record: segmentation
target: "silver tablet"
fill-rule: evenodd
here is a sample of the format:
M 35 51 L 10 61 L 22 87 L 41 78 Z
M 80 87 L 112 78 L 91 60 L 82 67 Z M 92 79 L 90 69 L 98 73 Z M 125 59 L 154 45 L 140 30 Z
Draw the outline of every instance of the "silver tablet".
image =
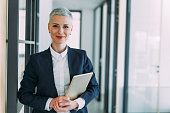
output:
M 78 96 L 84 92 L 85 92 L 85 91 L 90 80 L 92 76 L 93 72 L 89 72 L 91 73 L 79 74 L 81 75 L 76 75 L 73 77 L 69 87 L 67 91 L 66 96 L 70 97 L 71 100 L 73 100 L 77 98 Z

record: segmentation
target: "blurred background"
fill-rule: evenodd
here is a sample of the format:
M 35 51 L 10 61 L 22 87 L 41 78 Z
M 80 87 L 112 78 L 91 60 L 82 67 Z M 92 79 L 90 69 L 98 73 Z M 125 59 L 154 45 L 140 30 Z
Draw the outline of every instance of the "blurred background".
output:
M 17 90 L 19 89 L 25 67 L 31 54 L 37 53 L 46 49 L 50 46 L 51 40 L 48 31 L 48 26 L 49 14 L 52 9 L 59 7 L 66 7 L 73 13 L 73 24 L 74 28 L 71 36 L 67 43 L 70 47 L 83 49 L 87 51 L 87 53 L 93 64 L 96 77 L 100 87 L 100 94 L 88 105 L 89 113 L 170 113 L 170 31 L 170 0 L 0 0 L 0 79 L 0 113 L 31 113 L 32 109 L 31 107 L 23 105 L 17 100 Z

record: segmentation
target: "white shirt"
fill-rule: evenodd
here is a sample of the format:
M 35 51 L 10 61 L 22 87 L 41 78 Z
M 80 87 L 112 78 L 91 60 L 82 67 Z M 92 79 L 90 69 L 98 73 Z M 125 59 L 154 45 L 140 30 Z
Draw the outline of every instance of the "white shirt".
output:
M 55 52 L 51 46 L 50 47 L 51 54 L 52 56 L 53 68 L 54 80 L 55 84 L 58 94 L 58 96 L 62 96 L 65 95 L 66 92 L 69 86 L 70 82 L 70 76 L 68 64 L 68 57 L 67 53 L 68 49 L 66 48 L 67 49 L 63 52 L 59 54 L 60 53 Z M 79 99 L 73 100 L 77 102 L 79 106 L 78 109 L 82 109 L 83 108 L 85 104 L 85 100 L 81 98 L 77 98 Z M 53 98 L 49 98 L 46 103 L 45 110 L 49 111 L 51 110 L 49 106 L 52 99 Z M 69 113 L 71 112 L 66 112 Z

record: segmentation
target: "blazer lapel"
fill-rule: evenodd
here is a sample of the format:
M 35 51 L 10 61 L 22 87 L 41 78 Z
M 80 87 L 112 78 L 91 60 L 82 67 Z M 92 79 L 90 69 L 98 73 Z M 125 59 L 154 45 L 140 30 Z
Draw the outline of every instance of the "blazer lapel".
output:
M 73 57 L 72 50 L 68 45 L 68 63 L 70 75 L 70 79 L 71 81 L 74 75 L 72 67 L 72 64 L 74 64 L 72 59 Z

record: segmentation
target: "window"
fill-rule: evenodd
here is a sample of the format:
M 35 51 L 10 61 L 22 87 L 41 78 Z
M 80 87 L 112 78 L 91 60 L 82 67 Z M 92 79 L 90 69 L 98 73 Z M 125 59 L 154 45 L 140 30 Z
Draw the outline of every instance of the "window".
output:
M 71 11 L 73 18 L 73 29 L 72 33 L 70 37 L 67 41 L 67 44 L 71 47 L 76 48 L 80 48 L 81 40 L 80 36 L 81 38 L 81 12 L 75 11 Z
M 39 11 L 39 0 L 9 0 L 8 5 L 8 31 L 9 33 L 7 41 L 8 43 L 8 54 L 7 81 L 7 113 L 30 113 L 32 109 L 28 107 L 23 105 L 18 101 L 16 93 L 20 86 L 20 81 L 22 80 L 23 76 L 23 72 L 30 56 L 32 54 L 38 51 L 38 25 L 39 19 L 38 15 Z

